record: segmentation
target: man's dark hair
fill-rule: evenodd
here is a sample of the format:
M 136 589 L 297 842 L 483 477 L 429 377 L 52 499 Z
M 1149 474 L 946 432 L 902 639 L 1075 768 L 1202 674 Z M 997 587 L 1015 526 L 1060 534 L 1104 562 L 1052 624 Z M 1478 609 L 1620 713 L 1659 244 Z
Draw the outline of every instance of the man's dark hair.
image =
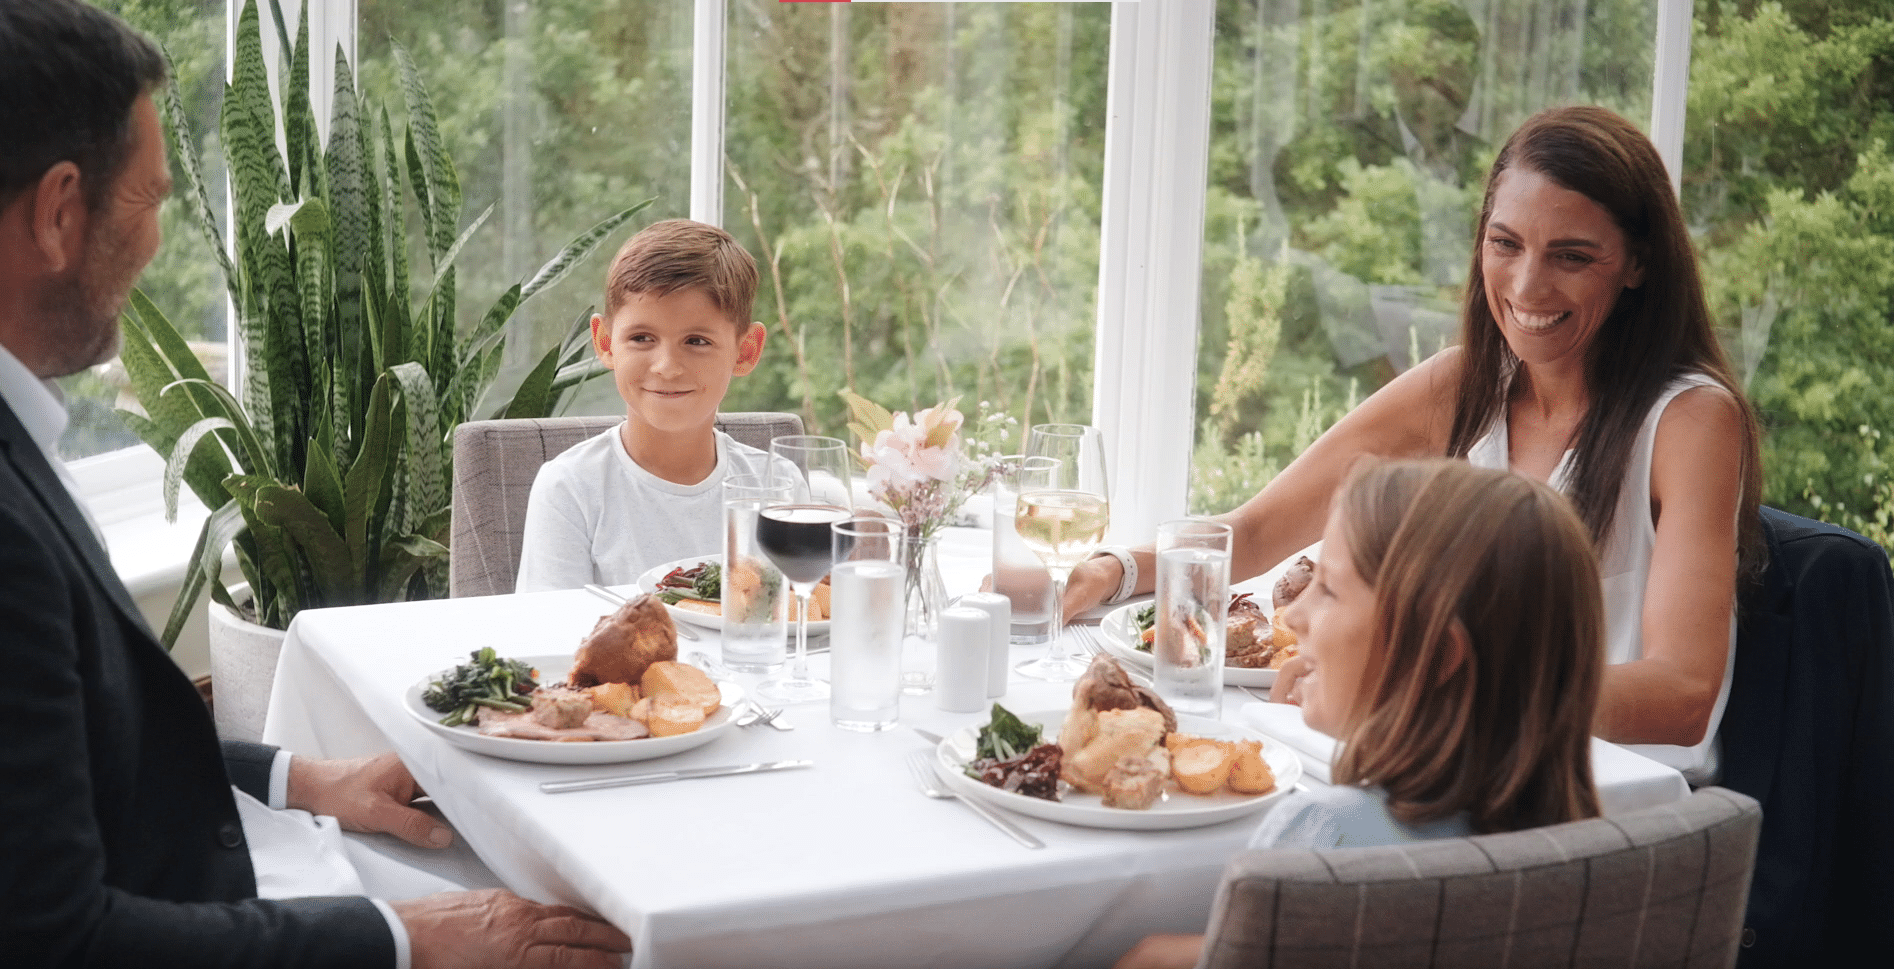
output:
M 132 139 L 131 120 L 135 99 L 165 81 L 165 59 L 151 41 L 108 13 L 73 0 L 0 0 L 0 206 L 8 205 L 58 163 L 71 160 L 80 170 L 87 209 L 97 209 L 128 157 Z

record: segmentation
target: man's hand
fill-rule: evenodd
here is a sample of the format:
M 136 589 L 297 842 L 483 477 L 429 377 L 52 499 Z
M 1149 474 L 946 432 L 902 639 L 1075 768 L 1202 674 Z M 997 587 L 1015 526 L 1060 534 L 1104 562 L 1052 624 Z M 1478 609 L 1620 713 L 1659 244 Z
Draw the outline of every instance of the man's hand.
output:
M 1198 964 L 1205 938 L 1201 935 L 1152 935 L 1143 939 L 1114 965 L 1114 969 L 1191 969 Z
M 344 829 L 358 832 L 391 834 L 420 847 L 443 848 L 452 843 L 453 832 L 429 815 L 409 805 L 421 792 L 408 770 L 393 752 L 379 756 L 350 760 L 319 760 L 297 756 L 291 760 L 286 805 L 316 814 L 334 816 Z
M 1124 576 L 1123 567 L 1116 557 L 1109 555 L 1100 555 L 1084 561 L 1072 571 L 1068 579 L 1063 600 L 1063 617 L 1068 623 L 1086 611 L 1104 602 L 1106 598 L 1116 591 Z
M 1299 655 L 1285 661 L 1279 669 L 1270 694 L 1271 702 L 1300 705 L 1301 697 L 1298 688 L 1300 680 L 1306 675 L 1309 669 L 1307 662 Z
M 630 938 L 610 924 L 573 907 L 541 905 L 500 889 L 446 893 L 390 903 L 410 935 L 412 969 L 617 969 L 632 946 Z

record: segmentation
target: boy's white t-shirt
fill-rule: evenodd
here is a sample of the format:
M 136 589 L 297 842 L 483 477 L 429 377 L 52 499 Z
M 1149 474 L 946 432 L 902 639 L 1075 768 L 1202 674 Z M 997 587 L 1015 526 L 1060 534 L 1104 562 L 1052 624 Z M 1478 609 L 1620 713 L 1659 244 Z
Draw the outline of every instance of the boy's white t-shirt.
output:
M 655 476 L 636 463 L 621 444 L 622 424 L 575 446 L 543 465 L 533 483 L 526 515 L 516 589 L 518 593 L 578 588 L 586 584 L 627 585 L 651 567 L 688 556 L 722 553 L 722 483 L 728 474 L 766 474 L 771 455 L 716 431 L 717 465 L 705 479 L 695 484 L 678 484 Z

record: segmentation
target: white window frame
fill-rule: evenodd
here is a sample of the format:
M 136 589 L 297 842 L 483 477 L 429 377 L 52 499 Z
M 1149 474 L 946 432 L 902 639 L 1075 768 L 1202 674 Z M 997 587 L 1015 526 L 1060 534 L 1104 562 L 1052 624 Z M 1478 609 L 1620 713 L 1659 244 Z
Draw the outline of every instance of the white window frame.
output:
M 1113 541 L 1142 542 L 1159 522 L 1185 514 L 1195 430 L 1196 362 L 1216 0 L 1159 1 L 1113 3 L 1091 420 L 1105 433 L 1115 486 Z M 722 224 L 727 0 L 694 0 L 690 211 L 693 219 Z M 1693 13 L 1690 0 L 1659 0 L 1650 132 L 1675 186 L 1679 185 Z M 141 446 L 73 462 L 89 505 L 107 511 L 103 524 L 160 513 L 161 464 Z M 357 61 L 358 0 L 310 0 L 310 40 L 316 52 L 341 44 L 351 65 Z M 325 141 L 333 86 L 333 56 L 311 58 L 311 102 Z M 229 385 L 238 386 L 243 363 L 234 310 L 230 316 Z M 226 0 L 227 67 L 242 4 L 260 0 Z M 277 44 L 274 29 L 263 30 L 274 88 Z M 283 0 L 292 35 L 300 3 Z

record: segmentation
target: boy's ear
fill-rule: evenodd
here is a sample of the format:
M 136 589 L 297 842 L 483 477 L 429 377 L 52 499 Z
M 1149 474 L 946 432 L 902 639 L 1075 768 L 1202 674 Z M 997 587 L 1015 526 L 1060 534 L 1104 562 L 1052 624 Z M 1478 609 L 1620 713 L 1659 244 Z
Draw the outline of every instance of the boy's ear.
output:
M 593 346 L 598 356 L 603 360 L 609 361 L 612 331 L 612 326 L 602 315 L 595 313 L 591 317 L 590 322 Z
M 738 356 L 734 370 L 734 376 L 744 376 L 753 371 L 758 364 L 767 339 L 767 327 L 759 322 L 751 322 L 740 340 Z

